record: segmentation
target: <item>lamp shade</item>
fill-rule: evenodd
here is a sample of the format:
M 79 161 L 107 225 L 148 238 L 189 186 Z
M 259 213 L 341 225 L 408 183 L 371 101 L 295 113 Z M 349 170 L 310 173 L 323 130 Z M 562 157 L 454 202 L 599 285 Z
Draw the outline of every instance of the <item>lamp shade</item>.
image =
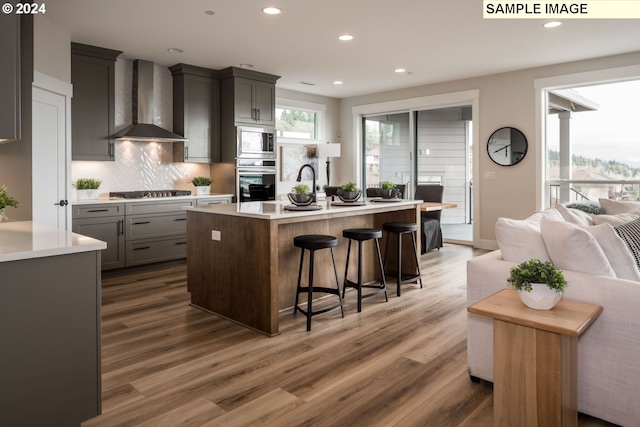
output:
M 333 157 L 340 157 L 341 153 L 340 148 L 340 144 L 336 143 L 329 143 L 325 144 L 317 144 L 317 157 L 323 158 L 324 157 L 330 158 Z

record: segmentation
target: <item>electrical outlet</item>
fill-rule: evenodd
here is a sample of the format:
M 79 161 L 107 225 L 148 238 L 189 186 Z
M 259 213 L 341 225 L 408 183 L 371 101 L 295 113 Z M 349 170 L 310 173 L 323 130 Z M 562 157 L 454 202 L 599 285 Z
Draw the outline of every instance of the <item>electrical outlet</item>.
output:
M 212 240 L 217 241 L 221 241 L 221 231 L 217 230 L 212 230 Z

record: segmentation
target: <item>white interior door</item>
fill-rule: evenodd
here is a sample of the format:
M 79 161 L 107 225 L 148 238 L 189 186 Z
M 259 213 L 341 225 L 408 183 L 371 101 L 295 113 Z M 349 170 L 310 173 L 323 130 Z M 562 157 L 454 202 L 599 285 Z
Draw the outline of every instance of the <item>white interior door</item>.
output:
M 33 221 L 66 230 L 71 230 L 71 222 L 70 207 L 67 202 L 70 164 L 69 151 L 69 95 L 61 92 L 70 91 L 70 86 L 62 82 L 40 75 L 34 84 L 32 100 L 33 106 L 33 150 L 32 155 L 33 177 Z M 53 90 L 43 89 L 42 86 L 54 87 Z

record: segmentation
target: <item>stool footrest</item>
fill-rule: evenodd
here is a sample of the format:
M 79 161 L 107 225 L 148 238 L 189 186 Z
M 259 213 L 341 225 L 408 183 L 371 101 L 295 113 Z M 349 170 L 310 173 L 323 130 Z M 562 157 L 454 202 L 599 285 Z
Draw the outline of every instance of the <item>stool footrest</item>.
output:
M 402 277 L 400 283 L 400 284 L 404 284 L 413 283 L 418 281 L 422 278 L 420 274 L 408 274 L 402 273 Z M 386 271 L 385 274 L 386 278 L 396 279 L 397 281 L 397 271 Z
M 311 316 L 324 313 L 341 307 L 342 305 L 343 304 L 339 303 L 334 305 L 333 306 L 327 307 L 318 311 L 311 311 Z M 302 309 L 298 306 L 295 306 L 296 310 L 299 311 L 306 316 L 307 316 L 307 310 Z
M 362 299 L 380 294 L 386 292 L 386 285 L 382 283 L 378 285 L 366 284 L 359 287 L 363 289 L 365 288 L 370 289 L 376 289 L 377 291 L 366 294 L 361 295 Z M 358 286 L 356 282 L 353 282 L 349 280 L 346 280 L 342 288 L 346 288 L 348 287 L 353 288 L 357 290 Z

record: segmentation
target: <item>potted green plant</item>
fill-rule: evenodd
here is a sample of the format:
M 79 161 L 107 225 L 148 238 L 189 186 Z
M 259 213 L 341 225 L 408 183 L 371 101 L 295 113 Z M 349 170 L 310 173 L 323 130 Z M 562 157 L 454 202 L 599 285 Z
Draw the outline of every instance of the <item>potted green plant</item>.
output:
M 82 200 L 97 199 L 99 195 L 98 190 L 102 182 L 98 179 L 90 178 L 79 178 L 74 185 L 77 191 L 77 199 Z
M 567 283 L 562 271 L 559 269 L 550 261 L 543 262 L 534 258 L 521 263 L 510 270 L 510 275 L 507 281 L 512 284 L 518 292 L 523 303 L 531 308 L 541 310 L 548 310 L 554 307 L 560 300 Z
M 337 190 L 337 194 L 340 199 L 344 202 L 354 202 L 358 200 L 361 195 L 361 191 L 354 182 L 350 181 L 340 186 L 340 189 Z
M 191 182 L 194 186 L 196 195 L 210 195 L 210 188 L 212 181 L 209 177 L 199 176 L 195 176 L 197 177 L 192 178 Z
M 306 184 L 298 184 L 293 187 L 291 191 L 288 195 L 289 200 L 296 206 L 303 206 L 310 205 L 313 200 L 313 195 L 311 192 L 310 187 Z
M 377 192 L 382 198 L 389 199 L 397 197 L 399 189 L 395 188 L 395 183 L 390 181 L 386 180 L 380 182 L 380 186 Z
M 5 213 L 5 207 L 12 207 L 17 208 L 19 205 L 19 201 L 8 194 L 8 191 L 5 185 L 0 185 L 0 223 L 3 219 L 7 220 L 8 218 Z

